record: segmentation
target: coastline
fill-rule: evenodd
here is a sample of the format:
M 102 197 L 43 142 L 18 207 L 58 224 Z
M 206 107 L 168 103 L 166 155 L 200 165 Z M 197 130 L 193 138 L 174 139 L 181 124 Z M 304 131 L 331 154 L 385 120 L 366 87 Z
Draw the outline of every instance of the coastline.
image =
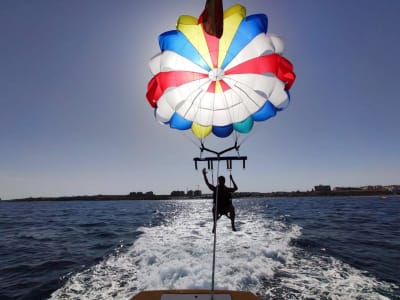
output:
M 208 199 L 212 198 L 212 194 L 204 194 L 196 196 L 181 195 L 183 196 L 169 195 L 146 194 L 134 195 L 130 194 L 114 195 L 107 195 L 99 194 L 97 195 L 84 195 L 70 196 L 48 197 L 29 197 L 5 200 L 1 200 L 0 202 L 24 202 L 47 201 L 113 201 L 136 200 L 177 200 L 200 199 Z M 388 190 L 350 190 L 348 191 L 310 191 L 280 192 L 272 192 L 268 193 L 256 192 L 237 192 L 233 194 L 233 198 L 279 198 L 302 197 L 351 196 L 375 196 L 379 197 L 400 196 Z

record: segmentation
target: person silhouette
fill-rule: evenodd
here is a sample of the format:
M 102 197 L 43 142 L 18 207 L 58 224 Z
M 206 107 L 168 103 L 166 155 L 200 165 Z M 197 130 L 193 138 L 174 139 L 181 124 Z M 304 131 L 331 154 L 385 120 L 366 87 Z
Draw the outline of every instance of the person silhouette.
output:
M 223 215 L 227 216 L 231 221 L 231 226 L 233 231 L 236 231 L 235 224 L 235 209 L 232 203 L 232 193 L 238 190 L 238 188 L 231 174 L 229 179 L 233 182 L 233 187 L 225 187 L 225 176 L 218 176 L 218 184 L 215 186 L 209 183 L 207 176 L 207 172 L 205 168 L 202 171 L 205 182 L 208 187 L 213 193 L 213 206 L 212 210 L 213 218 L 213 227 L 212 232 L 215 233 L 216 225 L 216 221 Z M 216 214 L 214 213 L 216 209 Z

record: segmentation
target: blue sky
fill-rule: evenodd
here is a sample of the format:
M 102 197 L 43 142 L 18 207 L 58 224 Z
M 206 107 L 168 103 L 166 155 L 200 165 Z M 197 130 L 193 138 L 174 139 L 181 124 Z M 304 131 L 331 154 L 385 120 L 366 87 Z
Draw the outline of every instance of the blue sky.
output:
M 89 0 L 55 1 L 50 0 L 28 1 L 2 0 L 0 6 L 0 198 L 5 199 L 33 196 L 48 196 L 94 194 L 124 194 L 133 191 L 153 191 L 160 194 L 172 191 L 200 188 L 206 191 L 200 171 L 195 171 L 192 159 L 200 153 L 186 135 L 158 124 L 145 97 L 147 83 L 151 77 L 147 63 L 159 51 L 157 39 L 160 33 L 173 29 L 179 14 L 199 16 L 206 1 L 192 0 L 116 1 Z M 287 109 L 268 121 L 256 125 L 251 135 L 241 147 L 241 154 L 248 156 L 247 168 L 243 171 L 239 165 L 234 165 L 233 174 L 241 191 L 276 191 L 309 190 L 316 184 L 329 184 L 333 186 L 357 186 L 375 184 L 400 184 L 399 96 L 397 91 L 400 80 L 400 22 L 398 18 L 400 2 L 396 0 L 373 1 L 339 0 L 268 1 L 242 0 L 241 4 L 247 8 L 247 14 L 266 13 L 269 19 L 269 31 L 282 37 L 286 46 L 284 54 L 294 65 L 297 79 L 291 91 L 292 103 Z M 224 1 L 225 9 L 237 1 Z

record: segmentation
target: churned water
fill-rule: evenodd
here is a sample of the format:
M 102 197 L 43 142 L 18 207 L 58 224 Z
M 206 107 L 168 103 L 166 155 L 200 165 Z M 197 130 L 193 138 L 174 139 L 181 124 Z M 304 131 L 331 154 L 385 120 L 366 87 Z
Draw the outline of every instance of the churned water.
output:
M 0 299 L 128 299 L 139 291 L 151 289 L 200 288 L 210 289 L 211 284 L 213 239 L 212 230 L 211 200 L 174 200 L 170 201 L 104 201 L 60 202 L 0 202 Z M 263 299 L 400 299 L 400 197 L 357 197 L 326 197 L 318 198 L 235 199 L 238 232 L 231 232 L 229 220 L 223 217 L 218 221 L 215 284 L 217 289 L 250 290 Z

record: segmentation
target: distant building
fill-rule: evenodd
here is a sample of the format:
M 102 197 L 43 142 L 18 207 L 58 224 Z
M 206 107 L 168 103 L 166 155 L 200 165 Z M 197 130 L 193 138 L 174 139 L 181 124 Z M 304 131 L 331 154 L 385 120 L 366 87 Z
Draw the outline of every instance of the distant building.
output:
M 373 191 L 380 190 L 384 190 L 385 188 L 381 185 L 368 185 L 370 186 L 365 186 L 361 187 L 361 189 L 366 190 Z
M 188 191 L 187 192 L 187 196 L 190 197 L 200 197 L 202 194 L 201 190 L 190 190 Z
M 331 190 L 331 186 L 329 185 L 317 185 L 319 186 L 314 186 L 314 191 L 317 192 L 330 192 Z
M 355 191 L 359 191 L 363 189 L 362 188 L 356 187 L 336 187 L 335 186 L 334 191 L 341 192 Z
M 400 191 L 400 185 L 391 185 L 389 186 L 385 186 L 384 188 L 394 193 L 399 193 Z
M 144 193 L 142 192 L 132 192 L 128 194 L 131 196 L 136 196 L 143 197 L 144 195 Z
M 183 191 L 172 191 L 171 194 L 172 197 L 181 197 L 185 196 L 185 192 Z
M 194 192 L 194 196 L 197 197 L 201 197 L 202 195 L 202 194 L 201 190 L 195 190 Z

